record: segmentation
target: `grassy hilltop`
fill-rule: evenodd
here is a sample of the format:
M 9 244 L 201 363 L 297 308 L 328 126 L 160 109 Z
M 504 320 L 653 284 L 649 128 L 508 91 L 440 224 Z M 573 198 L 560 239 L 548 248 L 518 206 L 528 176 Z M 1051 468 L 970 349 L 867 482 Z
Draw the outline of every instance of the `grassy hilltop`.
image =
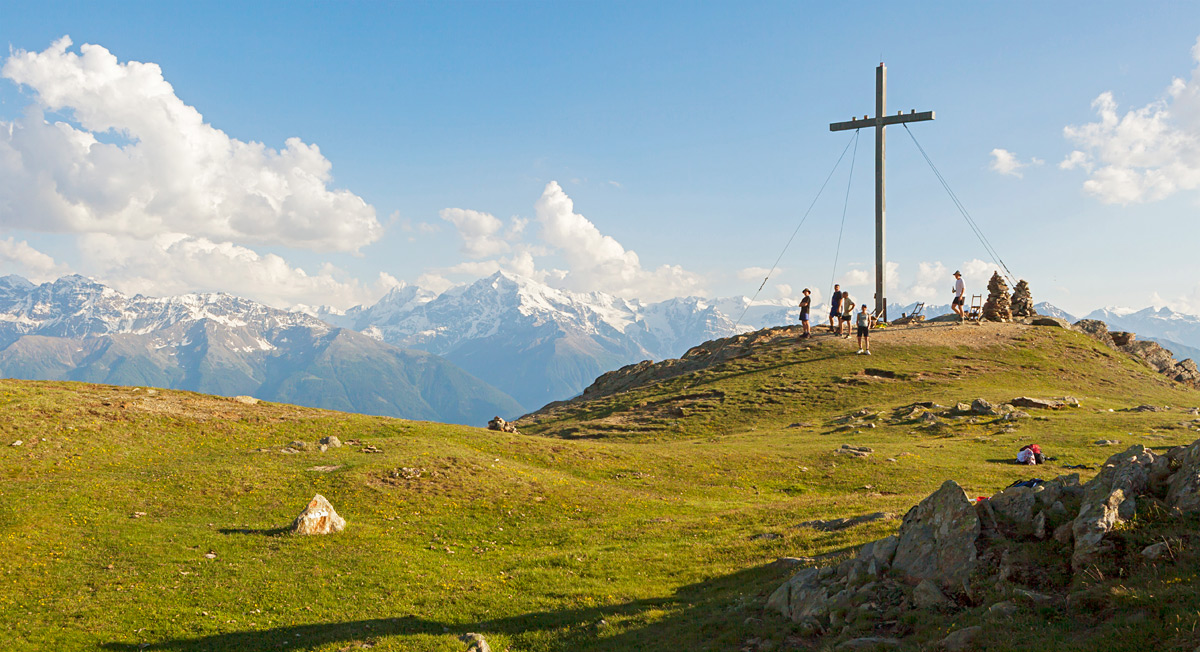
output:
M 762 338 L 744 357 L 593 400 L 564 404 L 522 422 L 524 434 L 348 414 L 178 392 L 70 383 L 0 381 L 0 647 L 6 650 L 465 650 L 460 634 L 480 631 L 496 651 L 808 649 L 783 618 L 761 611 L 765 597 L 795 571 L 776 559 L 803 556 L 835 560 L 858 544 L 894 532 L 900 521 L 889 518 L 829 533 L 797 523 L 880 511 L 901 514 L 950 477 L 977 495 L 989 495 L 1019 478 L 1067 473 L 1061 465 L 1096 464 L 1133 442 L 1161 449 L 1197 439 L 1200 421 L 1180 409 L 1200 405 L 1200 392 L 1171 383 L 1145 366 L 1076 332 L 1014 325 L 934 326 L 876 333 L 872 357 L 854 355 L 853 342 L 826 336 L 802 344 L 790 337 Z M 1102 640 L 1112 649 L 1193 649 L 1198 600 L 1182 589 L 1190 578 L 1181 570 L 1148 584 L 1113 589 L 1098 610 L 1143 612 L 1137 640 L 1122 636 L 1124 622 L 1083 622 L 1047 613 L 1030 622 L 1003 625 L 1014 647 L 1038 648 L 1042 630 L 1059 650 Z M 921 400 L 948 406 L 978 398 L 1000 403 L 1022 396 L 1076 396 L 1082 405 L 1011 421 L 979 416 L 926 418 L 910 407 Z M 325 495 L 349 524 L 344 532 L 326 537 L 294 537 L 282 531 L 316 492 Z M 1035 441 L 1058 460 L 1037 469 L 1008 464 L 1020 445 Z M 291 440 L 314 441 L 329 434 L 358 443 L 323 452 L 280 453 Z M 865 459 L 834 453 L 843 444 L 871 447 Z M 1161 412 L 1122 412 L 1142 404 L 1173 407 Z M 1095 446 L 1096 439 L 1120 440 L 1120 447 Z

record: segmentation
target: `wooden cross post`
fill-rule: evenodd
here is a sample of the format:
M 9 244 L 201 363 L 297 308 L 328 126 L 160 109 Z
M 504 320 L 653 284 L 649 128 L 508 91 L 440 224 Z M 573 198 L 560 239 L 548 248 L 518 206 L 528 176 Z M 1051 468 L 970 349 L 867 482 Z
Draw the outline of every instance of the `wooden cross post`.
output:
M 830 131 L 839 131 L 869 127 L 875 127 L 875 206 L 876 228 L 876 311 L 882 321 L 887 321 L 885 234 L 885 149 L 885 129 L 886 125 L 929 120 L 934 120 L 934 111 L 918 113 L 912 111 L 908 114 L 898 113 L 894 116 L 886 116 L 886 67 L 882 62 L 876 70 L 876 116 L 872 118 L 853 119 L 848 122 L 830 123 Z

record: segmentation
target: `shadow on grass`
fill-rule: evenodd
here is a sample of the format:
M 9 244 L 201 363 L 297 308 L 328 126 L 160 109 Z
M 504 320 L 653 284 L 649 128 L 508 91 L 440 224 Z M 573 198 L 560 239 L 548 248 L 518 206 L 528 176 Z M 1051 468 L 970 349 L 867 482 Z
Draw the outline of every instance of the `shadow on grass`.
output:
M 271 536 L 280 536 L 290 532 L 290 527 L 278 527 L 280 528 L 262 529 L 228 528 L 222 528 L 217 530 L 220 534 L 231 535 L 248 535 Z
M 280 627 L 254 631 L 230 632 L 194 638 L 169 639 L 155 642 L 108 642 L 100 647 L 113 651 L 162 650 L 177 652 L 205 652 L 276 649 L 309 650 L 332 644 L 348 644 L 386 637 L 419 635 L 458 636 L 470 632 L 513 637 L 516 650 L 521 648 L 521 634 L 543 631 L 557 632 L 550 642 L 538 641 L 553 650 L 590 650 L 612 652 L 631 650 L 688 649 L 715 644 L 720 649 L 737 649 L 750 632 L 750 622 L 756 622 L 767 594 L 790 576 L 796 569 L 770 564 L 682 587 L 671 597 L 638 600 L 616 605 L 529 613 L 471 623 L 446 623 L 425 619 L 415 615 Z M 662 618 L 648 625 L 636 626 L 612 635 L 607 622 L 639 617 Z M 780 618 L 776 624 L 782 628 L 785 622 Z

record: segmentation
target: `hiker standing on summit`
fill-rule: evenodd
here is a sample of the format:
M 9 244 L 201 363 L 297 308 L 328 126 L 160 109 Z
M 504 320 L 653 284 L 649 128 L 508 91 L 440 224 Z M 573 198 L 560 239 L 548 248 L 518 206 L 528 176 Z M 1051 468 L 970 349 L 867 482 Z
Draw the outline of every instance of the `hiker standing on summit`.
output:
M 956 270 L 953 275 L 956 279 L 953 289 L 955 296 L 952 303 L 952 310 L 960 317 L 960 323 L 965 322 L 965 316 L 963 307 L 964 305 L 965 286 L 960 271 Z
M 840 284 L 834 284 L 833 293 L 831 300 L 831 304 L 829 316 L 829 330 L 832 334 L 840 330 L 840 325 L 839 323 L 835 332 L 835 324 L 839 318 L 842 312 L 841 308 L 842 294 L 840 290 Z
M 801 338 L 811 338 L 810 323 L 811 291 L 806 287 L 803 291 L 803 297 L 799 304 L 800 310 L 800 319 L 803 330 Z

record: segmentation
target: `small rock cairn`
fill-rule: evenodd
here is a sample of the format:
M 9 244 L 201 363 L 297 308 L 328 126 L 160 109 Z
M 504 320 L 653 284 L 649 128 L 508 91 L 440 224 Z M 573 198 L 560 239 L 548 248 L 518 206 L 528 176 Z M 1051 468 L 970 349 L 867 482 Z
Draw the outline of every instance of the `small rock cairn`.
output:
M 988 284 L 989 296 L 982 309 L 982 317 L 988 321 L 1009 322 L 1012 318 L 1007 282 L 995 271 Z
M 1011 312 L 1013 317 L 1026 318 L 1037 316 L 1028 283 L 1023 279 L 1018 281 L 1014 288 L 1011 300 Z

